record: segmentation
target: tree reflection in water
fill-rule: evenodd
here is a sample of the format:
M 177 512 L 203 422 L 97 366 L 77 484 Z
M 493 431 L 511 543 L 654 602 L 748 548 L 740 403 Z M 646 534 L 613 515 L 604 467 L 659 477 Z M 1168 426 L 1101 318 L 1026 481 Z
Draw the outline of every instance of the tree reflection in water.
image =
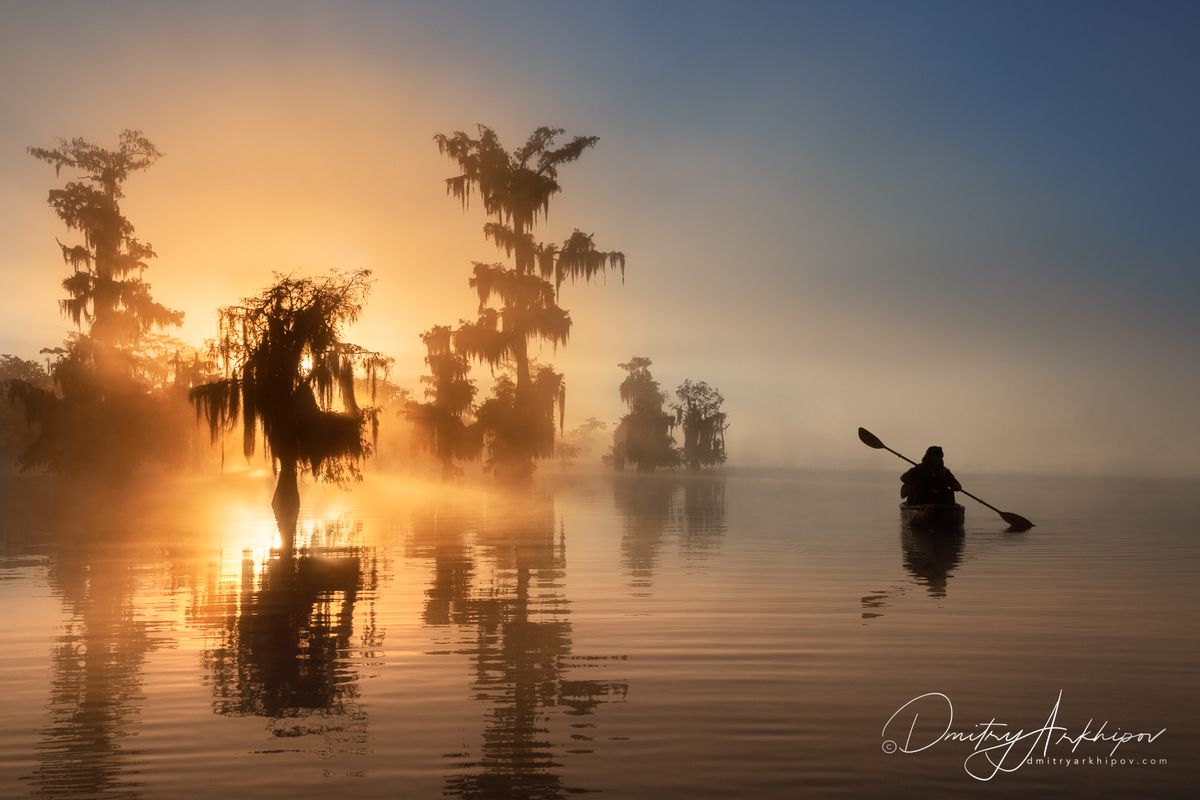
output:
M 298 549 L 273 550 L 261 565 L 245 552 L 238 581 L 208 581 L 193 612 L 193 619 L 215 635 L 201 657 L 206 678 L 212 688 L 214 713 L 229 716 L 260 716 L 269 719 L 270 733 L 279 738 L 321 734 L 325 752 L 366 753 L 368 744 L 367 715 L 360 704 L 357 665 L 373 660 L 382 646 L 383 635 L 374 622 L 374 602 L 379 573 L 374 549 L 348 544 L 357 529 L 336 523 L 314 529 Z M 356 607 L 364 603 L 366 622 L 356 638 L 354 628 Z
M 680 548 L 691 558 L 705 559 L 717 551 L 726 529 L 725 479 L 722 475 L 678 477 L 673 475 L 617 477 L 613 481 L 614 502 L 623 524 L 621 547 L 622 557 L 634 596 L 648 596 L 663 547 L 672 535 L 678 534 Z
M 647 590 L 651 587 L 671 518 L 674 498 L 678 485 L 674 476 L 647 476 L 633 477 L 617 476 L 613 482 L 614 500 L 623 524 L 621 544 L 622 561 L 636 596 L 649 596 Z
M 566 753 L 554 744 L 553 726 L 561 723 L 560 716 L 587 718 L 605 703 L 624 701 L 628 688 L 625 682 L 574 678 L 577 670 L 602 667 L 614 658 L 574 656 L 568 600 L 562 595 L 566 564 L 566 539 L 561 524 L 556 531 L 553 497 L 531 494 L 505 499 L 492 498 L 477 518 L 439 507 L 426 510 L 414 521 L 411 554 L 434 559 L 434 574 L 426 594 L 425 619 L 429 625 L 454 625 L 463 631 L 463 650 L 472 658 L 474 673 L 471 689 L 476 699 L 486 704 L 480 752 L 455 754 L 454 771 L 446 777 L 445 795 L 468 798 L 559 798 L 585 790 L 567 786 L 560 774 Z M 588 737 L 576 734 L 575 742 L 588 742 Z M 467 540 L 466 529 L 474 531 L 473 540 Z M 585 746 L 571 754 L 591 752 Z
M 390 574 L 376 548 L 362 546 L 357 526 L 331 523 L 300 531 L 294 549 L 244 551 L 240 562 L 214 558 L 214 531 L 205 524 L 194 537 L 130 509 L 102 528 L 96 522 L 54 520 L 43 544 L 51 590 L 62 598 L 68 620 L 53 649 L 49 718 L 42 732 L 37 764 L 27 778 L 31 794 L 54 797 L 136 797 L 141 794 L 140 753 L 132 744 L 140 723 L 145 665 L 154 649 L 171 645 L 168 633 L 179 629 L 173 597 L 186 597 L 185 621 L 204 638 L 199 662 L 216 715 L 264 719 L 270 735 L 318 756 L 370 755 L 371 739 L 360 687 L 363 670 L 382 661 L 383 635 L 374 619 L 380 576 Z M 595 731 L 601 707 L 627 698 L 621 654 L 578 654 L 567 592 L 567 533 L 551 496 L 530 491 L 505 495 L 487 493 L 466 504 L 453 495 L 434 495 L 414 517 L 407 556 L 433 561 L 422 614 L 425 625 L 444 629 L 452 645 L 443 653 L 470 658 L 469 691 L 483 713 L 478 738 L 468 737 L 464 752 L 449 754 L 443 793 L 456 797 L 557 798 L 583 790 L 568 783 L 570 759 L 584 758 L 604 740 Z M 654 550 L 673 535 L 685 552 L 705 554 L 716 546 L 724 529 L 723 493 L 718 486 L 670 480 L 622 493 L 626 514 L 651 514 L 653 524 L 624 531 L 623 552 L 649 553 L 626 564 L 654 564 Z M 237 524 L 234 553 L 250 540 Z M 166 503 L 161 518 L 172 520 L 179 512 Z
M 145 542 L 136 545 L 140 531 L 132 531 L 121 523 L 121 514 L 100 512 L 84 501 L 76 504 L 48 503 L 37 507 L 47 514 L 30 527 L 46 540 L 33 547 L 46 555 L 47 579 L 52 593 L 62 599 L 66 622 L 54 641 L 50 656 L 50 694 L 47 706 L 48 723 L 40 732 L 36 765 L 30 778 L 32 795 L 57 798 L 78 797 L 134 798 L 141 795 L 138 762 L 140 751 L 133 745 L 143 701 L 143 672 L 149 653 L 170 643 L 165 635 L 155 635 L 161 626 L 138 608 L 134 598 L 145 573 Z M 16 510 L 33 506 L 28 503 L 8 505 L 13 532 L 19 527 Z
M 724 536 L 726 529 L 725 479 L 722 475 L 710 476 L 690 476 L 684 480 L 682 543 L 685 552 L 694 557 L 708 557 L 716 552 Z

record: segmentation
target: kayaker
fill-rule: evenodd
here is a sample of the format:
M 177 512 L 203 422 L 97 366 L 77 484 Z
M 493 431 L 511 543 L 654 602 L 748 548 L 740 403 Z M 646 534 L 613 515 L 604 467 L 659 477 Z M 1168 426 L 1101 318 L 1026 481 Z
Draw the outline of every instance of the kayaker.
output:
M 938 446 L 930 446 L 919 464 L 910 469 L 901 476 L 902 485 L 901 495 L 909 505 L 943 504 L 952 506 L 955 502 L 953 492 L 962 490 L 961 485 L 950 470 L 945 467 L 943 449 Z

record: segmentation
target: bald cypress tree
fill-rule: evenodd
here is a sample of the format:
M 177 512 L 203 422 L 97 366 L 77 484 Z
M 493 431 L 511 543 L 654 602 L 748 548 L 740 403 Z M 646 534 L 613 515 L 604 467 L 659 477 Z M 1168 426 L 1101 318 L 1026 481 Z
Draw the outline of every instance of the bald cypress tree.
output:
M 78 138 L 60 139 L 54 148 L 29 147 L 30 155 L 55 167 L 56 176 L 68 175 L 66 184 L 50 190 L 47 202 L 77 239 L 70 243 L 57 242 L 69 272 L 61 284 L 67 295 L 59 302 L 60 311 L 77 326 L 64 347 L 48 351 L 57 357 L 52 366 L 53 389 L 18 380 L 8 385 L 10 396 L 22 403 L 37 433 L 19 459 L 23 469 L 46 468 L 56 472 L 120 478 L 149 458 L 169 459 L 173 448 L 170 414 L 145 380 L 145 340 L 153 329 L 179 325 L 184 315 L 155 301 L 143 276 L 155 254 L 153 248 L 136 237 L 133 225 L 120 209 L 126 181 L 132 174 L 150 168 L 162 155 L 140 131 L 124 130 L 114 150 Z
M 427 349 L 426 363 L 430 374 L 422 377 L 422 382 L 426 384 L 426 403 L 408 402 L 407 417 L 423 435 L 426 449 L 433 453 L 442 464 L 443 478 L 462 473 L 457 461 L 477 459 L 481 446 L 479 426 L 472 421 L 473 401 L 477 391 L 474 382 L 468 378 L 470 366 L 466 357 L 453 351 L 451 342 L 452 332 L 450 326 L 435 326 L 420 336 Z
M 653 471 L 658 468 L 675 466 L 679 460 L 672 433 L 676 419 L 663 408 L 668 398 L 650 372 L 651 360 L 645 357 L 632 357 L 630 361 L 617 365 L 627 373 L 619 387 L 620 398 L 630 410 L 620 421 L 615 431 L 611 462 L 618 470 L 623 470 L 626 464 L 631 464 L 641 471 Z
M 343 339 L 343 327 L 358 318 L 369 292 L 369 270 L 346 273 L 335 272 L 320 280 L 280 275 L 275 284 L 219 312 L 219 334 L 211 345 L 212 355 L 224 372 L 223 378 L 193 387 L 188 397 L 207 422 L 214 440 L 241 422 L 244 454 L 249 457 L 254 454 L 259 429 L 278 477 L 271 505 L 286 541 L 294 534 L 299 508 L 298 473 L 304 468 L 317 479 L 337 483 L 361 479 L 360 463 L 373 451 L 366 435 L 368 424 L 376 434 L 379 415 L 374 407 L 360 408 L 355 393 L 355 371 L 366 372 L 368 385 L 374 388 L 378 372 L 386 367 L 386 358 Z
M 543 342 L 555 347 L 566 343 L 572 327 L 569 313 L 559 305 L 559 293 L 564 281 L 589 280 L 612 269 L 624 273 L 625 257 L 620 251 L 598 251 L 591 236 L 577 229 L 560 243 L 538 241 L 533 229 L 548 216 L 551 198 L 559 192 L 558 168 L 576 160 L 597 143 L 597 137 L 575 137 L 560 145 L 557 140 L 565 131 L 545 126 L 535 130 L 520 149 L 506 151 L 493 129 L 480 125 L 475 136 L 460 131 L 435 136 L 440 151 L 460 167 L 460 174 L 446 179 L 447 191 L 466 206 L 477 195 L 489 220 L 483 227 L 484 235 L 504 253 L 507 262 L 475 263 L 470 283 L 480 301 L 477 319 L 462 321 L 454 336 L 455 351 L 503 372 L 491 397 L 480 406 L 479 421 L 486 435 L 490 469 L 515 478 L 531 473 L 535 459 L 553 456 L 556 418 L 561 432 L 566 390 L 565 378 L 548 364 L 534 364 L 530 355 L 530 343 Z
M 728 428 L 727 415 L 723 410 L 724 398 L 718 390 L 706 382 L 687 379 L 676 388 L 676 401 L 670 405 L 675 414 L 675 423 L 682 428 L 684 438 L 682 456 L 690 471 L 697 471 L 703 467 L 722 464 L 726 461 L 725 432 Z
M 162 155 L 140 131 L 123 130 L 116 150 L 105 149 L 80 138 L 59 141 L 55 148 L 29 147 L 29 154 L 54 166 L 57 176 L 66 170 L 76 176 L 62 187 L 49 191 L 48 203 L 68 228 L 79 233 L 84 242 L 72 245 L 59 243 L 64 260 L 73 272 L 62 282 L 68 296 L 60 301 L 60 308 L 80 329 L 86 325 L 88 335 L 99 348 L 112 349 L 132 346 L 153 327 L 178 326 L 184 315 L 153 301 L 143 275 L 155 253 L 152 246 L 137 239 L 131 222 L 123 214 L 120 207 L 125 181 L 132 173 L 150 168 Z

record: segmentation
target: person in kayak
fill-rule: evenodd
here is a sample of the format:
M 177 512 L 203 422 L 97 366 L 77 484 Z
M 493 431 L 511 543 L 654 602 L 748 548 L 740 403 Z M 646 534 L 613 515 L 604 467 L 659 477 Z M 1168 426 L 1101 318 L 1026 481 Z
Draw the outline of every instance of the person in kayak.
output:
M 938 446 L 932 446 L 927 449 L 921 463 L 906 471 L 901 477 L 902 484 L 901 495 L 909 505 L 921 505 L 932 504 L 955 505 L 954 492 L 963 490 L 961 485 L 950 470 L 945 467 L 943 449 Z

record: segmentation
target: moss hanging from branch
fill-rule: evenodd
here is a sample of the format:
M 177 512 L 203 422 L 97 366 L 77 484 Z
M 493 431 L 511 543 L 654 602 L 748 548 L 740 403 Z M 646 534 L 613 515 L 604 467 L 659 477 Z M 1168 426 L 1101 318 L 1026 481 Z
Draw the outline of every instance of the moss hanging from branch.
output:
M 154 329 L 179 325 L 184 315 L 155 301 L 142 275 L 155 255 L 151 247 L 135 238 L 133 225 L 120 209 L 127 177 L 152 166 L 161 154 L 139 131 L 122 131 L 116 148 L 102 148 L 81 138 L 59 139 L 54 147 L 29 147 L 31 156 L 54 166 L 56 176 L 68 176 L 65 183 L 50 190 L 46 201 L 69 231 L 76 233 L 83 241 L 68 243 L 55 239 L 63 262 L 70 269 L 61 284 L 67 295 L 58 302 L 60 312 L 76 326 L 63 348 L 42 351 L 56 358 L 47 364 L 54 392 L 42 387 L 14 391 L 38 431 L 19 460 L 23 469 L 45 468 L 55 472 L 121 480 L 146 461 L 172 462 L 179 453 L 165 392 L 170 384 L 169 372 L 160 353 L 155 353 Z
M 482 443 L 481 430 L 473 419 L 472 405 L 477 389 L 469 377 L 469 362 L 464 354 L 453 349 L 452 329 L 448 326 L 435 326 L 420 336 L 427 349 L 426 363 L 430 373 L 421 379 L 426 385 L 426 402 L 409 401 L 405 414 L 423 436 L 423 446 L 440 460 L 446 477 L 461 473 L 461 469 L 456 462 L 477 459 L 480 453 Z
M 150 168 L 162 155 L 140 131 L 124 130 L 114 151 L 80 139 L 60 139 L 54 148 L 29 147 L 28 152 L 37 159 L 53 165 L 58 176 L 66 169 L 77 177 L 48 193 L 48 203 L 69 229 L 82 233 L 84 244 L 68 245 L 58 241 L 64 261 L 73 271 L 62 284 L 69 296 L 60 302 L 61 311 L 78 327 L 89 326 L 89 333 L 103 347 L 124 347 L 136 345 L 138 337 L 153 328 L 180 324 L 183 315 L 156 302 L 150 297 L 149 286 L 140 277 L 130 278 L 131 273 L 144 271 L 155 254 L 152 247 L 136 239 L 132 223 L 121 213 L 120 200 L 124 197 L 123 184 L 131 173 Z
M 684 434 L 683 459 L 692 470 L 724 463 L 726 459 L 725 434 L 728 427 L 727 416 L 723 410 L 724 398 L 718 390 L 705 382 L 687 379 L 676 389 L 676 402 L 672 403 L 676 424 L 681 426 Z
M 675 466 L 680 461 L 673 437 L 674 417 L 663 409 L 668 398 L 650 372 L 651 359 L 643 357 L 634 357 L 629 362 L 617 365 L 628 373 L 619 387 L 619 395 L 629 408 L 629 412 L 622 419 L 614 432 L 614 444 L 610 458 L 616 469 L 623 469 L 626 464 L 631 464 L 641 471 L 652 471 L 658 468 Z
M 354 385 L 356 371 L 363 371 L 370 386 L 390 362 L 380 355 L 342 340 L 342 328 L 358 318 L 370 286 L 370 271 L 363 270 L 313 279 L 279 276 L 274 285 L 236 305 L 219 310 L 219 335 L 210 345 L 211 356 L 221 364 L 227 377 L 192 388 L 188 396 L 207 423 L 214 440 L 241 420 L 243 425 L 243 451 L 249 458 L 254 452 L 257 427 L 261 426 L 272 463 L 302 465 L 317 479 L 340 482 L 361 477 L 360 462 L 373 451 L 364 434 L 368 423 L 377 435 L 378 409 L 358 405 Z
M 597 137 L 575 137 L 560 145 L 561 128 L 537 127 L 520 148 L 506 152 L 493 129 L 479 125 L 475 136 L 462 131 L 434 136 L 440 152 L 456 163 L 461 172 L 446 179 L 447 193 L 460 200 L 465 210 L 477 191 L 489 219 L 483 233 L 513 264 L 475 262 L 469 283 L 480 301 L 477 319 L 463 322 L 453 334 L 454 352 L 503 371 L 490 398 L 481 405 L 476 414 L 488 448 L 490 467 L 507 464 L 513 474 L 529 474 L 533 460 L 554 455 L 555 410 L 560 434 L 565 416 L 565 380 L 549 366 L 534 364 L 529 352 L 531 343 L 544 342 L 556 349 L 567 342 L 572 327 L 569 313 L 558 305 L 558 291 L 567 279 L 588 281 L 610 269 L 624 271 L 624 254 L 597 250 L 591 236 L 577 229 L 560 245 L 537 242 L 532 228 L 549 213 L 550 199 L 560 191 L 558 167 L 576 160 L 597 143 Z

